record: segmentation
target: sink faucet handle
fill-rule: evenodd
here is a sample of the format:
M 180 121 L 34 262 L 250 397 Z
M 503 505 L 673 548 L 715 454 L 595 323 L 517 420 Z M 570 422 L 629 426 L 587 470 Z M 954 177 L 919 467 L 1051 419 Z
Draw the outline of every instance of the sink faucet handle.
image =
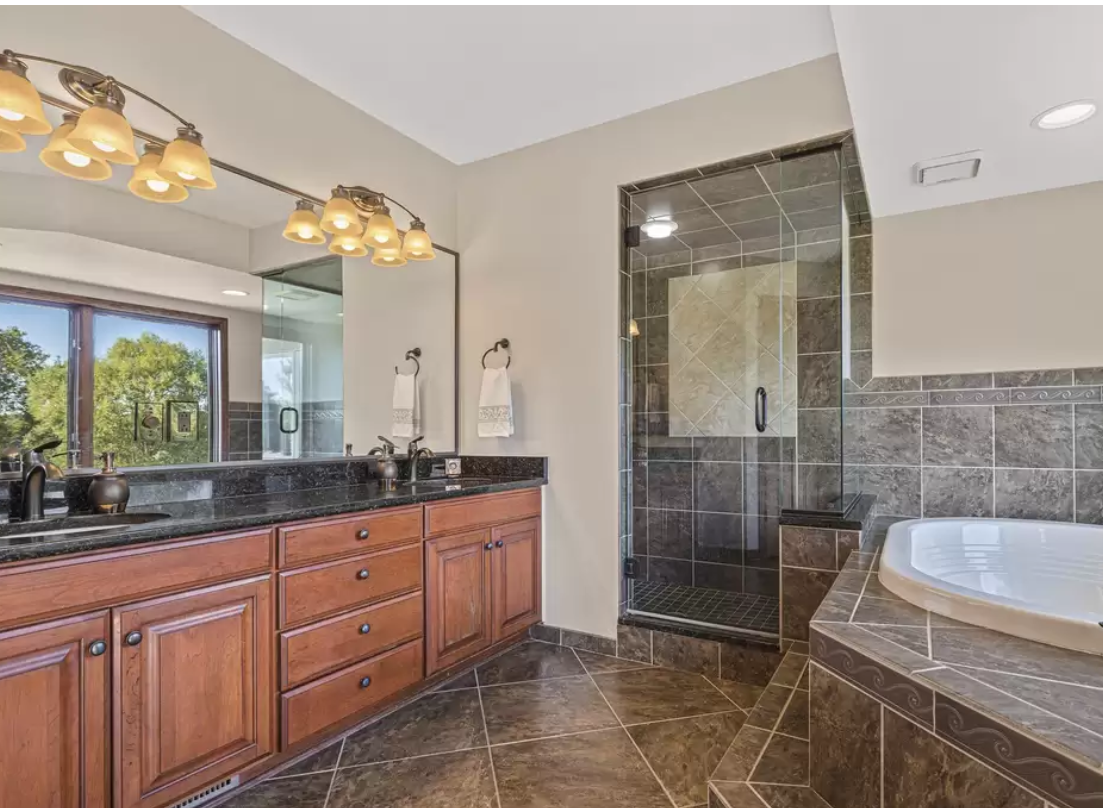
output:
M 385 446 L 389 447 L 392 451 L 397 448 L 395 444 L 392 441 L 381 435 L 378 436 L 378 438 L 382 443 Z
M 407 449 L 408 456 L 412 457 L 417 451 L 419 447 L 418 446 L 419 443 L 424 440 L 424 435 L 415 438 L 409 442 Z

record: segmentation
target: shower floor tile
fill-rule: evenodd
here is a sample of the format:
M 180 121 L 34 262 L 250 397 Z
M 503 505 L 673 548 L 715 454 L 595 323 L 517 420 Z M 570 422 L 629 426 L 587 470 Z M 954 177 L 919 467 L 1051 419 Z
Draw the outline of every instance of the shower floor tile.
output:
M 776 634 L 779 629 L 779 600 L 775 597 L 730 592 L 675 584 L 641 581 L 635 581 L 629 607 L 632 612 Z

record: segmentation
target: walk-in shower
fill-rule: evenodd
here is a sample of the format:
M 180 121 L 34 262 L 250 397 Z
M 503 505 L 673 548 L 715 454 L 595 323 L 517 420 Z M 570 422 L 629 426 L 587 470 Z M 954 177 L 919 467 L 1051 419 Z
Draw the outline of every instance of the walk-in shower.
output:
M 848 170 L 858 162 L 845 135 L 825 144 L 763 155 L 626 186 L 621 195 L 625 240 L 621 270 L 621 369 L 623 610 L 627 619 L 655 619 L 713 630 L 777 636 L 779 628 L 779 519 L 784 509 L 841 511 L 846 507 L 842 474 L 843 379 L 848 370 L 845 320 L 847 315 Z

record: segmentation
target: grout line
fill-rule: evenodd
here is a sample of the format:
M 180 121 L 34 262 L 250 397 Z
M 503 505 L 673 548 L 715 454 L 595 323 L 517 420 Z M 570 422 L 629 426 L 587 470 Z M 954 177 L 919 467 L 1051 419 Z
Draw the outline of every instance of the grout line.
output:
M 487 748 L 494 749 L 524 744 L 586 735 L 614 731 L 619 727 L 613 726 L 604 727 L 574 732 L 558 733 L 549 735 L 497 743 Z
M 484 744 L 479 746 L 474 746 L 427 753 L 398 758 L 393 758 L 365 763 L 347 765 L 343 767 L 339 767 L 338 771 L 348 771 L 386 765 L 394 763 L 438 757 L 456 754 L 464 752 L 484 750 L 490 748 Z
M 602 698 L 610 712 L 618 723 L 630 742 L 634 747 L 664 793 L 675 808 L 678 808 L 678 804 L 663 782 L 658 776 L 647 757 L 645 756 L 621 719 L 612 706 L 592 675 L 589 676 L 592 684 Z M 577 653 L 575 653 L 576 659 L 578 659 Z M 580 658 L 578 663 L 582 664 Z M 571 648 L 572 652 L 576 649 Z
M 748 782 L 745 784 L 754 796 L 767 808 L 772 808 L 769 804 L 761 794 L 756 790 L 752 784 Z
M 473 669 L 476 682 L 476 690 L 478 697 L 483 725 L 484 735 L 495 793 L 495 797 L 497 808 L 501 808 L 501 802 L 493 756 L 490 746 L 488 726 L 481 692 L 482 688 L 479 684 L 479 679 L 478 666 Z
M 348 736 L 341 739 L 341 746 L 335 767 L 331 776 L 331 779 L 323 805 L 323 808 L 328 808 L 332 794 L 337 775 L 340 770 L 340 762 L 343 755 L 345 744 Z
M 698 713 L 670 718 L 647 721 L 636 722 L 622 725 L 626 728 L 652 725 L 699 718 L 703 718 L 724 715 L 729 715 L 736 712 L 744 712 L 736 704 L 735 709 L 715 711 L 704 713 Z

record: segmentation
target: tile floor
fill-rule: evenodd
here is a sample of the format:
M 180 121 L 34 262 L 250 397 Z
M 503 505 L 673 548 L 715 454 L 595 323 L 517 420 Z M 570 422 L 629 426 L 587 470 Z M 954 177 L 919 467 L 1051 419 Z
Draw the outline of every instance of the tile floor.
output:
M 777 636 L 780 623 L 780 602 L 777 597 L 729 592 L 701 587 L 646 581 L 633 582 L 632 596 L 629 605 L 630 612 L 661 617 L 674 617 L 719 626 L 757 631 Z
M 769 775 L 800 785 L 808 783 L 806 741 L 780 733 L 778 725 L 798 686 L 806 657 L 783 665 L 767 689 L 604 656 L 536 641 L 526 641 L 402 708 L 223 803 L 223 808 L 615 808 L 687 808 L 709 804 L 708 781 L 744 728 L 755 729 L 757 753 L 771 767 Z M 760 711 L 758 695 L 772 695 Z M 724 785 L 734 795 L 736 782 Z

